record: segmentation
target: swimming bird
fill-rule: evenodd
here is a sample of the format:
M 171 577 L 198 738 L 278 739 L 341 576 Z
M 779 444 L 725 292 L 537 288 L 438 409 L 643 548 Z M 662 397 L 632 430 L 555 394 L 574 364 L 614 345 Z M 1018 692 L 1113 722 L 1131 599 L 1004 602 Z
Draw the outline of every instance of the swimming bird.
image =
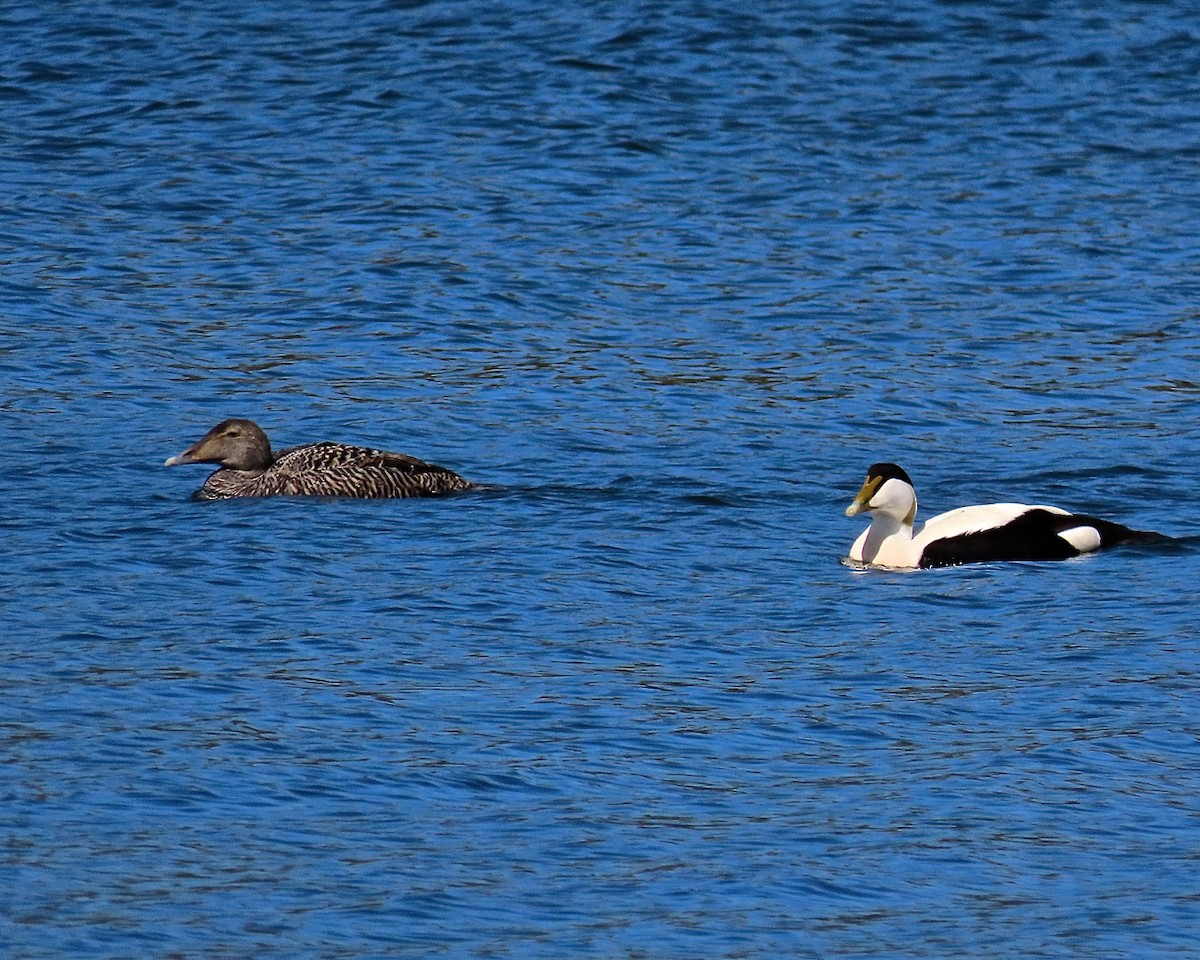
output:
M 227 419 L 181 453 L 164 461 L 166 466 L 195 463 L 212 463 L 220 466 L 193 496 L 205 500 L 286 495 L 368 498 L 386 498 L 435 496 L 472 487 L 471 483 L 454 472 L 407 455 L 333 442 L 321 442 L 295 446 L 273 453 L 264 430 L 247 419 Z
M 1002 503 L 961 507 L 933 517 L 923 524 L 914 526 L 918 503 L 912 481 L 903 469 L 892 463 L 876 463 L 869 468 L 866 481 L 845 513 L 849 518 L 863 512 L 871 513 L 871 525 L 852 545 L 848 559 L 871 565 L 894 568 L 927 568 L 988 561 L 1061 560 L 1122 543 L 1149 542 L 1168 539 L 1159 534 L 1133 530 L 1116 523 L 1047 506 Z

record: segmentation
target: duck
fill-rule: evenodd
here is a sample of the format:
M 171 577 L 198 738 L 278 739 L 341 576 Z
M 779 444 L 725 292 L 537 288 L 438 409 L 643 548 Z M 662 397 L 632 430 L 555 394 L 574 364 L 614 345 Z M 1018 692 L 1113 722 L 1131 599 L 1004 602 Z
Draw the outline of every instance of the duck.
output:
M 853 542 L 848 560 L 866 565 L 902 569 L 943 567 L 977 562 L 1063 560 L 1121 544 L 1144 543 L 1167 539 L 1161 534 L 1131 529 L 1121 524 L 1049 506 L 1006 503 L 966 506 L 944 512 L 916 526 L 917 500 L 913 483 L 904 469 L 893 463 L 876 463 L 869 467 L 865 481 L 845 513 L 848 518 L 865 512 L 870 514 L 872 524 Z
M 471 482 L 450 470 L 404 454 L 327 441 L 294 446 L 273 453 L 265 431 L 251 420 L 236 418 L 221 421 L 190 447 L 165 461 L 165 466 L 200 463 L 218 464 L 218 468 L 193 496 L 199 500 L 222 500 L 245 497 L 308 496 L 367 498 L 392 498 L 437 496 L 474 487 Z

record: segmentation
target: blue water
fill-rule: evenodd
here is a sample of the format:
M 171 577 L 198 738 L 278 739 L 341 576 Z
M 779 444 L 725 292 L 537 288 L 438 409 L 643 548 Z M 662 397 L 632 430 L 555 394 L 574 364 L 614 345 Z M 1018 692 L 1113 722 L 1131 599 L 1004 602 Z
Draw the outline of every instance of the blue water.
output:
M 0 950 L 6 958 L 562 958 L 1184 957 L 1200 939 L 1200 738 L 1195 475 L 1200 367 L 1199 12 L 1185 3 L 1098 4 L 664 3 L 177 2 L 99 3 L 8 3 L 0 13 L 0 495 Z M 870 463 L 888 459 L 914 475 L 924 514 L 991 499 L 1048 502 L 1175 535 L 1181 541 L 1054 564 L 991 565 L 908 574 L 856 571 L 840 563 L 863 522 L 842 516 Z M 444 501 L 192 503 L 205 469 L 161 466 L 221 418 L 253 417 L 279 446 L 329 438 L 404 450 L 492 486 Z

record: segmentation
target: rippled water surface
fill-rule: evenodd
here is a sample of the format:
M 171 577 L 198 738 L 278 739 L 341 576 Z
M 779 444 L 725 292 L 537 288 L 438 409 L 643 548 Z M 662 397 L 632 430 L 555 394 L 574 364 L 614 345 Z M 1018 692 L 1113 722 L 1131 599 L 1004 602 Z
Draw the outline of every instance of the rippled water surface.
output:
M 0 943 L 7 958 L 728 957 L 1183 957 L 1200 938 L 1200 722 L 1197 711 L 1196 403 L 1200 390 L 1199 14 L 1189 4 L 811 4 L 374 2 L 101 3 L 6 5 L 0 13 L 0 391 L 3 431 L 0 671 Z M 1049 502 L 1173 534 L 1179 542 L 1054 564 L 992 565 L 908 574 L 852 570 L 840 562 L 863 523 L 842 516 L 869 463 L 896 459 L 915 477 L 924 514 L 991 499 Z M 279 446 L 330 438 L 399 449 L 460 470 L 489 488 L 439 501 L 190 501 L 206 468 L 160 466 L 224 416 L 255 418 Z

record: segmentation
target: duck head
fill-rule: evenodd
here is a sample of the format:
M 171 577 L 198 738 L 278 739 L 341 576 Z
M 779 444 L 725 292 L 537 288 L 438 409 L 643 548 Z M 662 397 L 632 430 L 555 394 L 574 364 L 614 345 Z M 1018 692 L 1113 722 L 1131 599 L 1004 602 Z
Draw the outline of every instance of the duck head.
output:
M 876 463 L 869 468 L 865 482 L 845 513 L 849 518 L 863 512 L 872 512 L 908 526 L 914 523 L 917 507 L 917 501 L 912 481 L 903 469 L 892 463 Z
M 251 421 L 243 419 L 228 419 L 215 426 L 202 438 L 179 454 L 166 460 L 165 465 L 169 466 L 194 463 L 214 463 L 228 469 L 249 471 L 254 470 L 265 470 L 273 461 L 270 445 L 264 431 Z

